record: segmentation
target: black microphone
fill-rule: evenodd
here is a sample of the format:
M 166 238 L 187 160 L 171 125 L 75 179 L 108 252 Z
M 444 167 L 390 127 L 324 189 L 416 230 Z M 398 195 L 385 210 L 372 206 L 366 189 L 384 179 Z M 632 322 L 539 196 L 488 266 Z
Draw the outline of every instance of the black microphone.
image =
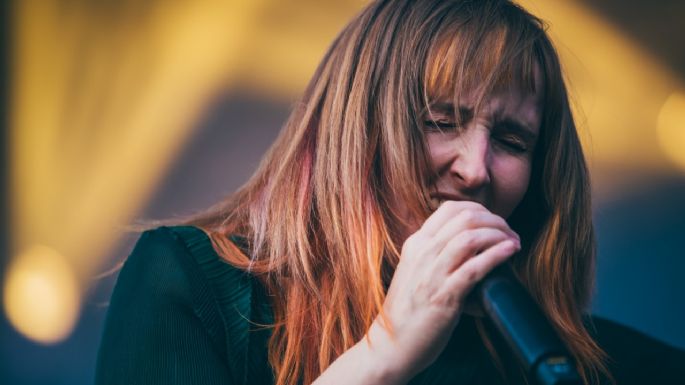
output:
M 486 315 L 493 323 L 498 331 L 524 367 L 528 378 L 536 380 L 539 385 L 583 385 L 575 367 L 573 358 L 539 307 L 532 298 L 528 292 L 516 278 L 508 264 L 502 264 L 496 268 L 477 285 L 474 292 Z

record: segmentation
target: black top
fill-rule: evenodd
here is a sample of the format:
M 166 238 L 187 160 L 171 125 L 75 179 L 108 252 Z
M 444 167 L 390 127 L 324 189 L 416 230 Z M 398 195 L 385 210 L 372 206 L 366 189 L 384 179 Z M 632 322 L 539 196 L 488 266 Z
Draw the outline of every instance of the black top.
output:
M 116 384 L 193 384 L 212 385 L 273 384 L 273 376 L 267 358 L 267 345 L 271 330 L 260 326 L 272 322 L 271 308 L 261 285 L 248 274 L 227 264 L 217 255 L 205 233 L 194 227 L 163 227 L 143 233 L 120 273 L 111 300 L 97 362 L 95 385 Z M 594 316 L 595 338 L 611 357 L 610 368 L 618 384 L 685 384 L 685 353 L 629 328 Z M 409 384 L 525 384 L 521 371 L 507 347 L 498 339 L 494 339 L 495 347 L 505 363 L 508 383 L 501 377 L 477 334 L 473 317 L 463 315 L 445 350 L 432 365 L 413 379 Z

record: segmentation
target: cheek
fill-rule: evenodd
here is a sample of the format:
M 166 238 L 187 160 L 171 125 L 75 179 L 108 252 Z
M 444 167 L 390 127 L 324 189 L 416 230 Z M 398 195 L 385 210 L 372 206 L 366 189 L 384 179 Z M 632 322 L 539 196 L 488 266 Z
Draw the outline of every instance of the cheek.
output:
M 499 215 L 506 218 L 510 215 L 522 200 L 528 188 L 531 171 L 531 164 L 529 159 L 509 158 L 499 160 L 493 165 L 494 211 Z
M 455 145 L 443 137 L 436 135 L 427 135 L 427 141 L 430 163 L 431 167 L 435 170 L 440 168 L 449 161 L 454 151 Z

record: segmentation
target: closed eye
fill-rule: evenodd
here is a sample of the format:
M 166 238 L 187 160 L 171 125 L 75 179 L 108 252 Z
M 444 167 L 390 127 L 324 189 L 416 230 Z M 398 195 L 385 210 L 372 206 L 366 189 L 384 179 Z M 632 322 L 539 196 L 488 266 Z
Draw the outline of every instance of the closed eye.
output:
M 495 138 L 500 145 L 504 146 L 506 150 L 515 153 L 524 153 L 529 150 L 529 146 L 527 142 L 519 137 L 515 135 L 509 134 L 504 134 L 506 135 L 501 135 Z
M 426 131 L 440 131 L 445 132 L 454 131 L 459 125 L 452 121 L 442 120 L 427 120 L 423 122 L 426 129 Z
M 532 132 L 528 129 L 517 123 L 509 120 L 505 120 L 495 125 L 492 132 L 492 137 L 508 151 L 514 153 L 522 153 L 531 152 L 534 147 L 537 140 L 537 135 Z

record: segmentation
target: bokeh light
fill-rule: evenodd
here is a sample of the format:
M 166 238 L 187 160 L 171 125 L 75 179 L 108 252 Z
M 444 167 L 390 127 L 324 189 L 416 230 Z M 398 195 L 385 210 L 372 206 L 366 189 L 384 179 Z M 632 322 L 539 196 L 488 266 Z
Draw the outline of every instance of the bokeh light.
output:
M 59 342 L 69 336 L 79 315 L 80 291 L 77 279 L 67 259 L 55 250 L 41 245 L 34 245 L 16 257 L 7 272 L 4 289 L 4 304 L 7 317 L 17 330 L 26 336 L 38 342 L 47 343 Z
M 11 326 L 1 338 L 0 361 L 13 374 L 0 374 L 0 384 L 90 384 L 106 306 L 93 306 L 107 301 L 116 273 L 104 285 L 99 275 L 123 259 L 137 236 L 123 230 L 137 219 L 162 218 L 189 213 L 206 206 L 243 184 L 307 83 L 325 51 L 338 32 L 368 0 L 300 0 L 289 2 L 273 0 L 187 0 L 171 1 L 11 0 L 7 58 L 9 72 L 7 140 L 8 144 L 8 255 L 2 278 L 4 309 Z M 559 51 L 568 80 L 585 153 L 589 159 L 593 182 L 593 201 L 601 227 L 598 237 L 608 273 L 597 281 L 617 277 L 597 309 L 685 347 L 679 307 L 652 300 L 651 296 L 666 300 L 683 289 L 655 291 L 656 282 L 668 285 L 672 263 L 663 263 L 658 271 L 653 261 L 684 255 L 668 238 L 669 231 L 681 232 L 682 206 L 669 205 L 665 214 L 632 201 L 624 207 L 636 207 L 633 218 L 623 209 L 604 214 L 608 204 L 638 195 L 651 204 L 671 202 L 659 195 L 647 197 L 646 191 L 662 188 L 682 195 L 685 178 L 685 75 L 683 64 L 658 54 L 653 40 L 640 40 L 633 25 L 649 25 L 645 14 L 619 19 L 615 9 L 650 9 L 649 15 L 681 15 L 684 2 L 673 2 L 670 8 L 658 3 L 610 0 L 516 0 L 544 21 Z M 625 295 L 626 287 L 638 287 L 616 273 L 614 263 L 644 274 L 644 266 L 655 266 L 655 284 L 644 288 L 644 301 Z M 625 236 L 623 225 L 634 222 L 657 232 L 647 257 L 640 247 L 640 236 Z M 681 33 L 663 33 L 670 52 L 678 52 Z M 675 181 L 668 189 L 657 183 L 660 177 Z M 643 211 L 659 219 L 658 224 L 643 219 Z M 640 311 L 617 313 L 620 306 Z M 670 19 L 659 18 L 655 23 L 670 24 Z M 93 293 L 104 287 L 102 297 Z
M 685 171 L 685 91 L 675 91 L 666 100 L 659 112 L 657 123 L 657 132 L 660 145 L 665 154 L 677 165 Z

